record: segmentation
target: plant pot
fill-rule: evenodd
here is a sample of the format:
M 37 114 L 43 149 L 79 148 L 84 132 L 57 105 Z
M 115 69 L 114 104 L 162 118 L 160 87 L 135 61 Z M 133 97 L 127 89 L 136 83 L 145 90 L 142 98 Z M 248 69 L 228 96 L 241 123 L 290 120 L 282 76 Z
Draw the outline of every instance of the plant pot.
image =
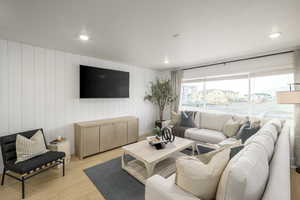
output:
M 155 123 L 155 127 L 163 128 L 162 127 L 162 123 L 166 120 L 156 120 Z

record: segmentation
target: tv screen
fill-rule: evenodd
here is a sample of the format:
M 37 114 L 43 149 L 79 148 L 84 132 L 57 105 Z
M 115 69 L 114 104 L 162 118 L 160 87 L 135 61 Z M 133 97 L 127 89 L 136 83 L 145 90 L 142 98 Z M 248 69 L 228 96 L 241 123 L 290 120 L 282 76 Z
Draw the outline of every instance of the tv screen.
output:
M 129 72 L 126 72 L 101 68 L 92 67 L 88 66 L 80 65 L 80 98 L 129 98 Z

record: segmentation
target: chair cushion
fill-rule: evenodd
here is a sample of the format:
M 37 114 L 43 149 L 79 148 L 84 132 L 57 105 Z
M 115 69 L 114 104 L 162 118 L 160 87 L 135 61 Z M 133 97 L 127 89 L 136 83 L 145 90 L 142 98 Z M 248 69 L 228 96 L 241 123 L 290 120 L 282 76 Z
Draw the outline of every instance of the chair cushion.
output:
M 8 162 L 6 166 L 7 170 L 10 170 L 17 173 L 22 174 L 27 173 L 46 164 L 56 160 L 61 159 L 65 157 L 65 153 L 63 152 L 49 151 L 41 155 L 37 156 L 25 161 L 21 162 L 15 164 L 15 161 L 12 161 Z
M 222 131 L 223 129 L 224 124 L 230 119 L 233 117 L 230 115 L 225 114 L 211 113 L 202 112 L 201 115 L 200 124 L 200 128 L 205 129 L 209 129 L 213 130 Z
M 189 139 L 196 140 L 202 142 L 216 144 L 226 139 L 226 136 L 222 133 L 218 131 L 206 129 L 204 129 L 190 128 L 185 131 L 185 137 Z

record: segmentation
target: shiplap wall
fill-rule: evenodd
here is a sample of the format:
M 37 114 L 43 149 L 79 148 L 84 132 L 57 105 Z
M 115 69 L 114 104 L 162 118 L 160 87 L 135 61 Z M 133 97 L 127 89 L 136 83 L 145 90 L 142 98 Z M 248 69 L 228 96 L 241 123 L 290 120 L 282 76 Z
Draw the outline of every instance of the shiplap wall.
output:
M 0 136 L 21 131 L 43 127 L 48 141 L 55 138 L 59 135 L 68 137 L 72 144 L 72 151 L 74 151 L 74 135 L 73 122 L 117 117 L 128 115 L 133 115 L 140 119 L 140 128 L 139 133 L 142 134 L 152 129 L 153 123 L 157 116 L 156 108 L 151 104 L 143 100 L 145 93 L 150 81 L 154 80 L 158 74 L 153 70 L 134 67 L 93 58 L 54 50 L 36 47 L 12 41 L 0 40 Z M 79 64 L 89 65 L 93 66 L 126 71 L 130 71 L 130 98 L 126 99 L 79 99 Z

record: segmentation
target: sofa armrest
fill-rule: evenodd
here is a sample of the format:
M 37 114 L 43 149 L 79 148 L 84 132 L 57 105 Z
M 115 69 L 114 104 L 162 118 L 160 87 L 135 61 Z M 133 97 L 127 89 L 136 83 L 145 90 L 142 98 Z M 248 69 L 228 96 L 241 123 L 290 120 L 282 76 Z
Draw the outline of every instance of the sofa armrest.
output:
M 158 175 L 155 175 L 147 179 L 145 186 L 145 200 L 180 200 L 200 200 L 200 199 L 189 193 L 184 191 L 175 184 L 175 175 L 173 175 L 167 179 L 164 178 Z

